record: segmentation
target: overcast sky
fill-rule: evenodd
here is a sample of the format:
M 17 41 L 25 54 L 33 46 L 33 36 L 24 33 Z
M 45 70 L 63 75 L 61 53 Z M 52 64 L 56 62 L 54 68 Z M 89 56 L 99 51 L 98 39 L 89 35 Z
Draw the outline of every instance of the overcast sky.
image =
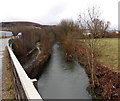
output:
M 75 20 L 78 18 L 78 14 L 86 9 L 91 6 L 94 5 L 100 6 L 100 9 L 102 13 L 102 19 L 106 21 L 110 21 L 111 23 L 111 27 L 113 28 L 117 28 L 118 22 L 118 1 L 120 0 L 0 0 L 0 14 L 0 22 L 5 21 L 27 21 L 36 22 L 42 24 L 57 24 L 59 23 L 61 19 L 71 19 Z

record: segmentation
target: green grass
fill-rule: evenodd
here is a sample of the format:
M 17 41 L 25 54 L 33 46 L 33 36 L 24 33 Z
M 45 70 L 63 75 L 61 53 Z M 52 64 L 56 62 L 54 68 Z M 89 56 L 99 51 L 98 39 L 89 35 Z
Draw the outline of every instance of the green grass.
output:
M 118 70 L 118 38 L 102 38 L 104 39 L 99 39 L 98 43 L 99 41 L 99 49 L 101 53 L 101 55 L 98 59 L 99 62 L 108 67 L 115 70 Z
M 97 59 L 97 61 L 101 63 L 103 65 L 107 67 L 116 71 L 117 70 L 118 71 L 119 70 L 120 72 L 120 69 L 118 69 L 118 40 L 120 40 L 120 39 L 116 38 L 100 38 L 102 39 L 97 39 L 96 43 L 97 41 L 97 43 L 95 47 L 99 48 L 98 49 L 97 51 L 100 55 Z M 78 40 L 82 42 L 85 40 Z

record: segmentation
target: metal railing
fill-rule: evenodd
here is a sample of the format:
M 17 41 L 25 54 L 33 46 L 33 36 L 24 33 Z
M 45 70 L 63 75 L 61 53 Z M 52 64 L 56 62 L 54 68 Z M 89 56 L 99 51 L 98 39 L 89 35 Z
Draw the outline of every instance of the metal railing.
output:
M 12 65 L 11 68 L 12 66 L 13 78 L 15 86 L 15 88 L 17 95 L 17 99 L 21 101 L 22 100 L 26 99 L 27 100 L 32 100 L 37 99 L 41 101 L 41 100 L 43 101 L 42 98 L 36 89 L 33 83 L 35 80 L 36 79 L 31 80 L 26 73 L 18 60 L 12 50 L 8 45 L 7 48 L 8 46 L 8 51 L 10 56 L 10 60 Z

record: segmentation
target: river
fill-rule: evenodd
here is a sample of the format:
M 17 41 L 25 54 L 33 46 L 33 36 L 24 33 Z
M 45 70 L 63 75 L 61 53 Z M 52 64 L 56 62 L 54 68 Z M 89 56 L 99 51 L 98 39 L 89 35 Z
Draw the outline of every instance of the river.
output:
M 48 63 L 45 67 L 45 69 L 40 77 L 38 81 L 38 90 L 41 95 L 43 99 L 91 99 L 91 98 L 90 94 L 86 90 L 89 84 L 89 80 L 86 73 L 85 72 L 84 68 L 76 62 L 66 62 L 64 57 L 64 53 L 60 47 L 59 44 L 55 44 L 53 47 L 53 52 L 51 58 Z

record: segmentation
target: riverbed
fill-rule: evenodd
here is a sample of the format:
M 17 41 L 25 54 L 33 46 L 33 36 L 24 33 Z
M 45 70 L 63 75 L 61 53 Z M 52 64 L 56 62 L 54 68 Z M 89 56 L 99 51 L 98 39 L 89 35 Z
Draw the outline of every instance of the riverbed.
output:
M 45 67 L 44 67 L 45 69 L 40 77 L 38 81 L 38 90 L 41 95 L 43 99 L 91 99 L 91 95 L 89 94 L 87 90 L 86 90 L 89 85 L 89 79 L 86 73 L 85 72 L 84 68 L 76 62 L 66 62 L 64 57 L 64 53 L 59 44 L 54 44 L 53 48 L 53 52 L 51 56 L 51 58 Z

